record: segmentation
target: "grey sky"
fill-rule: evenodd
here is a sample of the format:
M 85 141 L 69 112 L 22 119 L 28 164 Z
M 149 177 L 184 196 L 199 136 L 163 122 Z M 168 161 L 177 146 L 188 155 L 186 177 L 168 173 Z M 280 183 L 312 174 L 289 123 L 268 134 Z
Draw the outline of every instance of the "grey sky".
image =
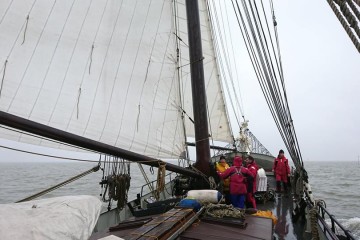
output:
M 343 161 L 356 160 L 360 152 L 360 128 L 358 124 L 360 120 L 359 92 L 360 86 L 360 61 L 359 54 L 326 1 L 307 1 L 274 1 L 276 18 L 277 18 L 283 66 L 289 103 L 303 156 L 304 160 L 334 160 Z M 241 83 L 246 116 L 250 121 L 250 129 L 265 146 L 274 154 L 284 146 L 273 121 L 257 81 L 247 58 L 239 63 L 242 74 Z M 247 57 L 247 53 L 243 50 L 240 54 Z
M 289 102 L 304 160 L 348 160 L 357 160 L 357 156 L 360 155 L 360 128 L 357 124 L 360 120 L 359 96 L 360 80 L 359 54 L 329 6 L 325 0 L 319 1 L 274 1 L 281 47 L 282 59 Z M 285 149 L 254 74 L 247 53 L 241 47 L 242 41 L 241 37 L 237 36 L 240 42 L 238 52 L 240 78 L 246 118 L 250 120 L 250 129 L 265 146 L 275 155 L 280 148 Z M 21 160 L 25 156 L 0 149 L 0 162 L 9 157 Z M 0 144 L 9 142 L 1 140 Z

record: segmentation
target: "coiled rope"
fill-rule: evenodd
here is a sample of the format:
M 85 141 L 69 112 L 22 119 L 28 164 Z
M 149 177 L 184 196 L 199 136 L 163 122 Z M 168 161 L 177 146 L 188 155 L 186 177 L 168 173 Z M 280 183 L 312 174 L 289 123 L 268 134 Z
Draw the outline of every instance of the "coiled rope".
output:
M 245 210 L 242 210 L 231 205 L 221 204 L 214 204 L 210 203 L 204 206 L 205 210 L 204 214 L 211 217 L 218 218 L 230 217 L 244 219 L 245 217 Z

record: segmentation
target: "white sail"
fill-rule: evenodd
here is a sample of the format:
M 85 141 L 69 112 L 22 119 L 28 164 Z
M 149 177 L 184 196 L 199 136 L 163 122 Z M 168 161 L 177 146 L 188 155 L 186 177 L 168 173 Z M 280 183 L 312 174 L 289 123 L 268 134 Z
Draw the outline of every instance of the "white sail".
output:
M 209 130 L 212 140 L 230 143 L 233 139 L 227 115 L 221 83 L 220 74 L 217 67 L 216 57 L 213 44 L 213 40 L 211 34 L 211 23 L 209 19 L 207 4 L 206 0 L 199 0 L 199 11 L 201 26 L 202 47 L 204 60 L 203 61 L 208 108 Z M 184 110 L 191 116 L 193 115 L 191 86 L 190 77 L 190 67 L 189 63 L 187 30 L 186 13 L 185 4 L 178 5 L 178 19 L 179 27 L 178 36 L 183 40 L 180 44 L 182 53 L 181 55 L 182 59 L 181 68 L 183 78 L 182 79 L 183 86 L 182 87 L 184 98 Z M 186 121 L 186 132 L 188 136 L 194 137 L 195 133 L 193 123 L 190 121 Z
M 60 1 L 38 0 L 0 1 L 0 80 L 2 85 L 0 99 L 0 110 L 85 137 L 154 157 L 176 158 L 184 151 L 185 139 L 181 114 L 182 108 L 192 115 L 189 66 L 180 68 L 182 72 L 178 74 L 178 64 L 188 64 L 188 48 L 181 47 L 181 63 L 177 63 L 176 25 L 174 20 L 178 18 L 178 34 L 187 43 L 185 4 L 166 0 L 64 0 Z M 229 140 L 230 132 L 226 118 L 224 104 L 213 52 L 204 2 L 201 1 L 201 14 L 204 55 L 204 64 L 208 95 L 208 103 L 213 137 L 217 140 Z M 0 136 L 13 140 L 43 145 L 50 145 L 46 141 L 3 129 Z M 193 126 L 187 125 L 187 132 L 193 136 Z M 182 78 L 181 85 L 177 76 Z

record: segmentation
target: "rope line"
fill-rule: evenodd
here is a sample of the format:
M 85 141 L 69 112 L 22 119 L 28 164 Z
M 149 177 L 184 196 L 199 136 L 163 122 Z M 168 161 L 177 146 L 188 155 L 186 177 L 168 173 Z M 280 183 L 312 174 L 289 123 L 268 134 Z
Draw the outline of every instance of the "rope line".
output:
M 214 10 L 217 21 L 218 30 L 220 34 L 220 38 L 223 52 L 225 50 L 226 55 L 230 57 L 228 43 L 227 34 L 225 34 L 225 27 L 223 17 L 223 11 L 220 3 L 220 14 L 222 25 L 222 27 L 219 26 L 219 21 L 216 8 L 214 8 Z M 237 93 L 235 90 L 234 78 L 233 74 L 234 70 L 233 72 L 231 61 L 230 63 L 229 58 L 225 57 L 225 61 L 230 77 L 230 82 L 232 86 L 233 94 L 234 92 L 235 99 L 237 106 L 237 110 L 239 110 L 241 114 L 237 114 L 241 116 L 244 115 L 242 108 L 242 107 L 239 102 L 239 96 L 238 98 Z M 224 34 L 222 34 L 221 29 L 224 29 Z M 225 41 L 223 40 L 222 35 L 224 35 Z M 235 78 L 238 79 L 238 78 L 239 77 Z
M 358 9 L 352 1 L 353 0 L 347 0 L 347 2 L 353 12 L 359 21 L 360 21 L 360 13 Z
M 4 63 L 3 72 L 2 78 L 1 78 L 0 93 L 0 98 L 1 96 L 1 95 L 3 87 L 4 79 L 5 79 L 6 67 L 8 62 L 7 58 Z
M 25 30 L 24 28 L 23 40 L 21 44 L 22 46 L 24 43 L 26 38 L 26 34 L 29 20 L 29 15 L 27 15 L 26 19 Z
M 352 31 L 348 24 L 332 0 L 327 0 L 328 3 L 331 8 L 340 22 L 343 27 L 350 38 L 354 45 L 360 54 L 360 43 L 355 35 Z M 359 4 L 358 2 L 355 3 Z
M 217 55 L 217 61 L 221 75 L 225 84 L 225 88 L 228 94 L 230 102 L 238 127 L 240 128 L 240 119 L 237 109 L 242 109 L 238 101 L 237 94 L 235 90 L 235 86 L 233 82 L 232 72 L 227 58 L 223 59 L 221 52 L 227 52 L 225 47 L 223 37 L 222 39 L 221 29 L 216 9 L 209 4 L 208 7 L 209 11 L 209 18 L 211 23 L 211 27 L 212 31 L 211 31 L 214 42 L 214 48 Z M 229 76 L 233 91 L 231 91 L 229 85 L 228 80 L 227 73 L 231 74 Z M 232 96 L 232 92 L 234 93 L 236 104 L 237 102 L 237 108 L 235 106 L 234 101 Z
M 273 22 L 277 47 L 277 55 L 276 53 L 264 7 L 262 1 L 261 3 L 263 18 L 260 15 L 256 1 L 241 1 L 242 7 L 242 11 L 237 0 L 232 0 L 233 7 L 244 42 L 260 86 L 263 93 L 271 114 L 287 149 L 297 169 L 300 169 L 303 165 L 302 158 L 289 107 L 286 92 L 282 67 L 280 49 L 274 10 L 272 1 L 270 2 Z M 266 23 L 262 24 L 264 18 Z M 264 27 L 268 29 L 265 31 Z M 269 42 L 266 40 L 270 38 Z
M 44 190 L 35 194 L 20 200 L 15 203 L 17 203 L 29 201 L 35 199 L 44 195 L 55 190 L 83 177 L 89 174 L 97 171 L 100 169 L 100 165 L 98 165 L 86 171 L 71 178 L 58 184 L 54 186 Z
M 194 124 L 194 122 L 189 115 L 185 112 L 184 107 L 185 103 L 184 102 L 183 95 L 184 87 L 182 83 L 181 85 L 181 81 L 183 78 L 183 68 L 179 68 L 179 66 L 183 64 L 181 64 L 182 59 L 181 58 L 181 54 L 182 54 L 180 46 L 182 41 L 187 47 L 188 47 L 186 43 L 183 42 L 179 35 L 180 34 L 178 29 L 179 23 L 179 18 L 177 18 L 178 9 L 177 6 L 176 1 L 173 1 L 172 16 L 173 14 L 174 19 L 174 23 L 176 39 L 176 60 L 175 64 L 176 68 L 176 80 L 178 84 L 179 107 L 181 111 L 181 115 L 182 131 L 184 141 L 185 143 L 187 139 L 186 130 L 186 125 L 185 121 L 184 114 L 188 117 L 190 121 Z M 189 150 L 187 145 L 185 145 L 185 150 L 186 156 L 189 160 Z
M 225 73 L 226 72 L 222 63 L 222 60 L 220 56 L 218 59 L 218 62 L 220 67 L 220 71 L 222 74 L 224 80 L 225 86 L 225 88 L 229 96 L 230 103 L 234 113 L 236 120 L 237 123 L 240 128 L 240 123 L 239 118 L 236 113 L 237 112 L 234 103 L 233 98 L 231 97 L 229 84 L 228 83 Z M 216 36 L 214 33 L 214 43 L 215 51 L 217 52 L 221 51 L 219 49 L 219 44 Z

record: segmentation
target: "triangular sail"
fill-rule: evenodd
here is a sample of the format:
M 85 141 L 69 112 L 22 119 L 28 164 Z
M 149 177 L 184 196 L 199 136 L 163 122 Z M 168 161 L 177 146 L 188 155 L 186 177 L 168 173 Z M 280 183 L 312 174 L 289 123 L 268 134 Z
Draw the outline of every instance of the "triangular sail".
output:
M 39 1 L 15 0 L 0 2 L 0 79 L 1 83 L 0 110 L 95 140 L 150 156 L 166 158 L 177 158 L 184 150 L 185 140 L 182 116 L 182 108 L 192 115 L 192 111 L 188 54 L 186 47 L 181 45 L 181 64 L 188 65 L 178 68 L 177 57 L 177 32 L 184 42 L 187 42 L 186 27 L 186 16 L 184 3 L 167 0 L 122 0 L 87 0 Z M 202 30 L 209 112 L 212 134 L 215 140 L 229 140 L 230 132 L 227 122 L 221 88 L 218 78 L 206 14 L 206 5 L 201 1 L 201 20 L 205 24 Z M 1 136 L 13 140 L 43 145 L 50 145 L 45 141 L 22 134 L 2 129 Z M 186 131 L 193 136 L 193 126 L 187 125 Z M 179 85 L 179 76 L 182 80 Z
M 226 110 L 219 71 L 218 70 L 211 32 L 211 27 L 208 12 L 207 1 L 203 0 L 199 0 L 199 4 L 202 42 L 204 71 L 207 97 L 209 125 L 209 132 L 212 140 L 230 143 L 233 139 Z M 193 112 L 192 103 L 191 87 L 190 76 L 190 70 L 188 54 L 188 47 L 186 14 L 185 5 L 178 5 L 178 36 L 183 40 L 180 41 L 181 57 L 181 75 L 183 76 L 182 81 L 182 92 L 184 96 L 184 109 L 191 117 Z M 190 121 L 186 121 L 186 130 L 187 136 L 194 137 L 194 124 Z

